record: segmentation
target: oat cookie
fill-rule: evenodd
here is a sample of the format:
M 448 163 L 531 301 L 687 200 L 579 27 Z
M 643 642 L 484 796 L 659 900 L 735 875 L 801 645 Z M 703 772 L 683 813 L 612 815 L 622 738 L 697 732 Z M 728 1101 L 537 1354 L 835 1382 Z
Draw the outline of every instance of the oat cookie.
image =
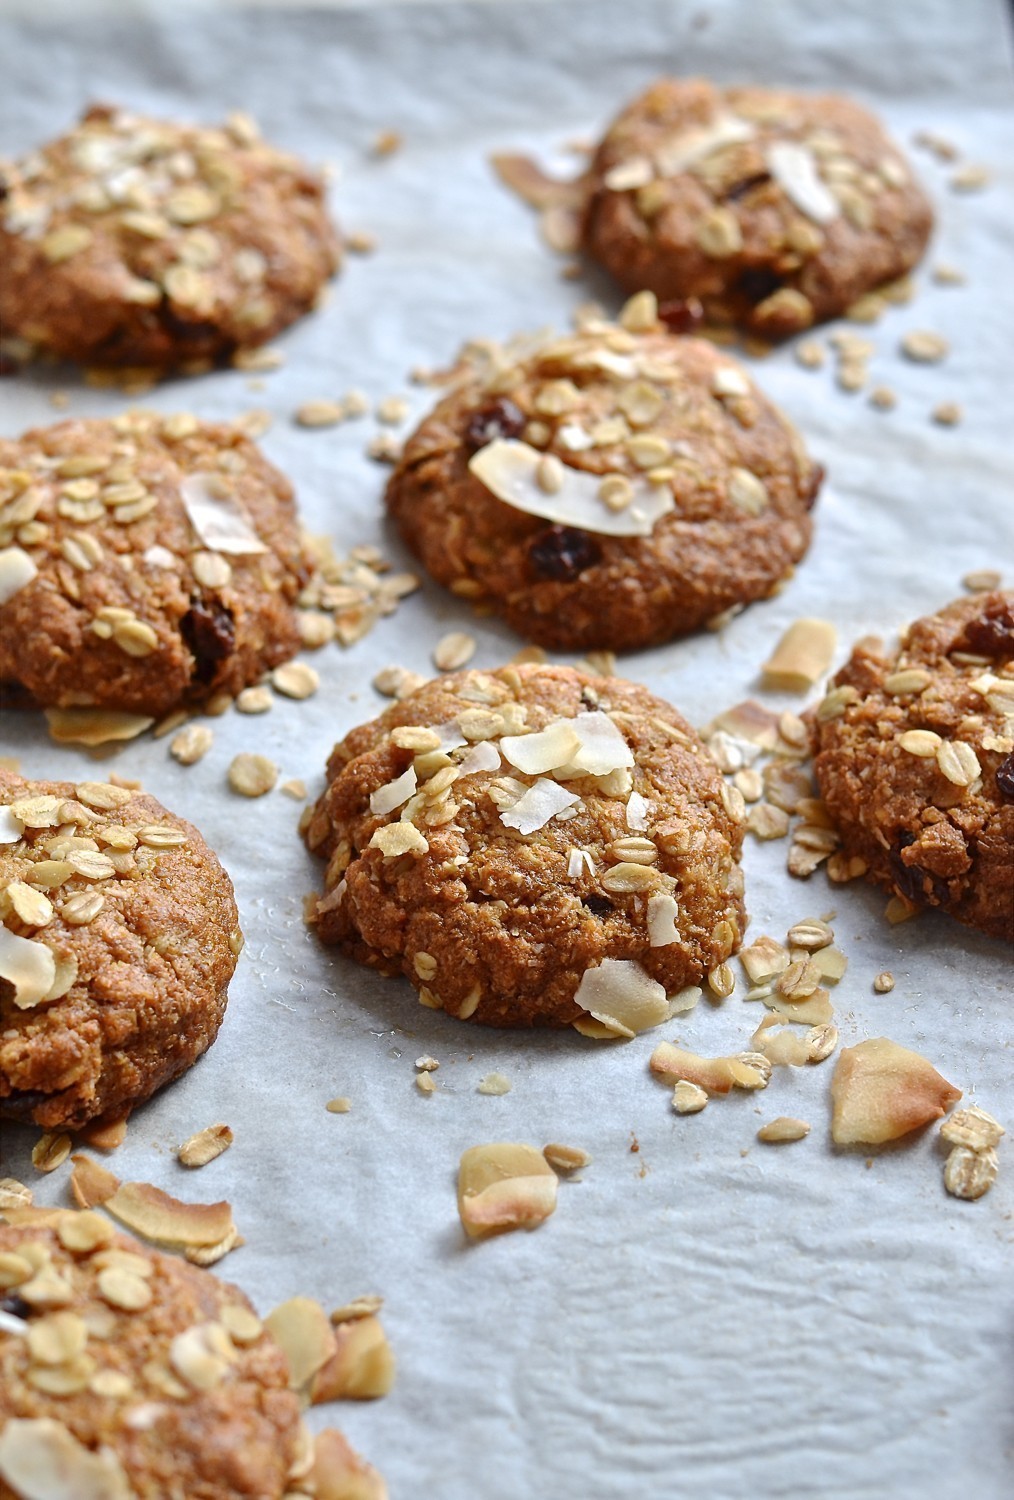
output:
M 289 1390 L 287 1358 L 238 1288 L 179 1258 L 154 1251 L 118 1232 L 100 1214 L 66 1212 L 41 1215 L 39 1221 L 0 1226 L 0 1312 L 0 1500 L 41 1495 L 110 1500 L 280 1500 L 307 1444 L 295 1393 Z
M 620 113 L 598 147 L 590 170 L 583 228 L 583 246 L 629 290 L 652 289 L 662 302 L 698 298 L 710 322 L 738 324 L 768 338 L 780 338 L 841 314 L 867 292 L 902 275 L 921 259 L 932 225 L 932 210 L 907 163 L 872 114 L 851 100 L 833 95 L 810 96 L 755 87 L 720 89 L 705 80 L 664 80 L 657 83 Z
M 154 798 L 110 784 L 30 781 L 0 770 L 0 1116 L 34 1122 L 46 1128 L 75 1128 L 95 1118 L 117 1119 L 192 1065 L 213 1042 L 224 1015 L 228 987 L 242 943 L 231 881 L 196 829 L 165 810 Z
M 630 1035 L 668 1018 L 668 996 L 698 982 L 737 949 L 745 925 L 740 866 L 742 817 L 697 736 L 676 710 L 644 689 L 618 678 L 595 678 L 568 667 L 539 665 L 465 671 L 428 683 L 337 744 L 327 765 L 328 788 L 305 823 L 308 845 L 327 862 L 326 891 L 313 916 L 320 937 L 362 962 L 410 978 L 425 1005 L 492 1026 L 597 1024 L 613 1035 Z
M 38 704 L 64 707 L 89 705 L 154 716 L 221 691 L 236 692 L 299 649 L 294 602 L 309 573 L 298 532 L 291 486 L 237 428 L 201 423 L 189 413 L 166 417 L 138 411 L 108 420 L 69 421 L 31 431 L 18 440 L 0 440 L 0 682 L 16 686 Z
M 297 159 L 263 143 L 249 117 L 233 115 L 223 128 L 198 127 L 154 120 L 101 104 L 90 109 L 74 129 L 19 161 L 0 165 L 0 255 L 6 271 L 0 282 L 0 322 L 6 335 L 16 334 L 42 349 L 93 365 L 162 368 L 216 360 L 238 349 L 263 343 L 312 308 L 322 286 L 339 264 L 339 243 L 325 207 L 322 178 Z
M 868 877 L 915 904 L 937 907 L 991 936 L 1014 942 L 1014 591 L 998 591 L 966 597 L 908 627 L 896 652 L 886 652 L 878 643 L 859 643 L 819 707 L 812 727 L 816 774 L 822 795 L 839 828 L 845 853 L 864 860 Z
M 812 529 L 809 515 L 822 475 L 792 425 L 761 393 L 740 365 L 702 340 L 673 337 L 657 319 L 654 298 L 649 293 L 628 303 L 620 326 L 593 318 L 573 334 L 465 349 L 458 381 L 409 440 L 388 487 L 387 503 L 407 542 L 436 579 L 461 597 L 492 605 L 521 634 L 552 649 L 637 649 L 693 630 L 727 609 L 767 596 L 806 551 Z

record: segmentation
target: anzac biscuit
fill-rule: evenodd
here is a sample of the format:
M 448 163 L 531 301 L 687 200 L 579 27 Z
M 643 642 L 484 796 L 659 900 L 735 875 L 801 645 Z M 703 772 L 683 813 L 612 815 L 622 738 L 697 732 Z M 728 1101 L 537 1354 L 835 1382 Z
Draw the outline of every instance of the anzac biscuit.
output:
M 745 926 L 741 872 L 742 816 L 694 731 L 670 705 L 620 678 L 595 678 L 568 667 L 539 665 L 465 671 L 428 683 L 338 743 L 327 766 L 328 788 L 305 821 L 306 842 L 326 862 L 325 893 L 312 916 L 319 935 L 359 961 L 411 980 L 423 1004 L 469 1020 L 500 1026 L 577 1024 L 595 1034 L 632 1035 L 669 1017 L 668 996 L 698 983 L 737 949 Z

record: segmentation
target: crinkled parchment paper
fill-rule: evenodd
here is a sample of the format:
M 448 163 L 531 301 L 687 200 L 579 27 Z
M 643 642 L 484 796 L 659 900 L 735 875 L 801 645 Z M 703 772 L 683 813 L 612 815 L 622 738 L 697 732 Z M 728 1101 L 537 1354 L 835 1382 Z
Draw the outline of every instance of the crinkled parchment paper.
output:
M 477 635 L 476 665 L 498 665 L 520 645 L 506 630 L 428 585 L 355 648 L 315 653 L 322 691 L 260 717 L 218 718 L 213 750 L 190 770 L 170 759 L 167 741 L 138 740 L 103 762 L 49 743 L 40 717 L 8 716 L 3 745 L 31 775 L 93 777 L 115 766 L 200 825 L 235 879 L 247 941 L 219 1042 L 193 1072 L 137 1113 L 112 1166 L 186 1196 L 229 1197 L 248 1243 L 219 1266 L 264 1308 L 300 1292 L 334 1305 L 364 1291 L 380 1291 L 401 1374 L 388 1400 L 310 1415 L 339 1423 L 385 1473 L 398 1500 L 607 1500 L 692 1495 L 1003 1500 L 1014 1489 L 1014 1146 L 1006 1139 L 997 1188 L 975 1205 L 944 1196 L 936 1132 L 872 1156 L 832 1151 L 827 1134 L 829 1065 L 779 1075 L 767 1095 L 738 1094 L 680 1120 L 646 1062 L 660 1034 L 707 1054 L 743 1047 L 760 1015 L 737 994 L 625 1045 L 472 1029 L 420 1006 L 409 988 L 332 957 L 303 929 L 300 901 L 319 873 L 296 837 L 297 805 L 278 792 L 252 803 L 229 792 L 224 771 L 237 750 L 259 749 L 316 792 L 331 742 L 381 707 L 370 678 L 392 661 L 425 673 L 436 637 L 456 627 Z M 947 165 L 912 152 L 939 209 L 939 227 L 912 305 L 891 310 L 875 328 L 871 379 L 898 392 L 897 410 L 882 414 L 781 350 L 757 369 L 829 469 L 812 551 L 784 593 L 710 634 L 625 660 L 623 670 L 675 701 L 696 723 L 757 690 L 756 669 L 792 618 L 823 615 L 838 626 L 840 658 L 855 635 L 894 629 L 956 596 L 969 569 L 1014 568 L 1009 411 L 1013 264 L 1010 42 L 1001 0 L 810 3 L 554 3 L 381 6 L 317 11 L 172 6 L 47 9 L 3 25 L 2 149 L 14 152 L 55 134 L 91 98 L 214 121 L 230 107 L 250 109 L 273 140 L 339 166 L 333 200 L 344 226 L 378 236 L 376 255 L 351 258 L 326 308 L 279 340 L 287 362 L 255 392 L 235 370 L 159 386 L 146 404 L 221 419 L 261 405 L 276 415 L 264 449 L 295 480 L 306 521 L 342 547 L 378 540 L 400 567 L 408 562 L 380 518 L 384 471 L 364 457 L 371 421 L 308 433 L 290 422 L 300 402 L 361 387 L 374 399 L 404 389 L 410 368 L 445 363 L 461 339 L 556 323 L 590 295 L 619 303 L 602 279 L 564 280 L 529 211 L 497 184 L 485 160 L 490 150 L 533 150 L 564 165 L 563 143 L 596 132 L 624 100 L 663 70 L 851 91 L 880 110 L 904 144 L 922 127 L 940 132 L 995 175 L 981 194 L 953 193 Z M 792 920 L 832 909 L 851 968 L 834 996 L 845 1044 L 880 1033 L 923 1052 L 973 1099 L 1014 1127 L 1011 970 L 1003 948 L 940 917 L 887 926 L 882 892 L 787 878 L 784 843 L 750 843 L 746 862 L 752 930 L 782 937 Z M 455 1214 L 454 1173 L 463 1148 L 497 1138 L 582 1145 L 595 1159 L 541 1230 L 466 1246 Z M 73 415 L 116 413 L 127 401 L 62 371 L 28 373 L 0 384 L 4 433 L 56 418 L 49 395 L 66 389 Z M 31 1181 L 41 1202 L 63 1201 L 68 1169 L 40 1178 L 28 1161 L 35 1132 L 6 1127 L 2 1171 Z M 174 1146 L 214 1120 L 234 1127 L 234 1148 L 196 1175 L 176 1164 Z M 953 351 L 940 366 L 907 364 L 897 352 L 903 332 L 924 327 L 946 335 Z M 802 1144 L 774 1149 L 755 1143 L 757 1124 L 777 1113 L 801 1114 L 814 1128 Z M 415 1057 L 440 1058 L 436 1098 L 413 1088 Z M 938 258 L 960 264 L 968 284 L 940 288 L 927 273 Z M 402 131 L 404 149 L 380 162 L 368 150 L 380 130 Z M 496 1068 L 514 1082 L 503 1098 L 476 1094 L 478 1078 Z M 964 424 L 945 430 L 928 415 L 944 399 L 962 403 Z M 870 981 L 885 967 L 897 976 L 893 993 L 875 996 Z M 353 1100 L 347 1116 L 324 1111 L 338 1093 Z M 413 414 L 432 398 L 410 387 Z

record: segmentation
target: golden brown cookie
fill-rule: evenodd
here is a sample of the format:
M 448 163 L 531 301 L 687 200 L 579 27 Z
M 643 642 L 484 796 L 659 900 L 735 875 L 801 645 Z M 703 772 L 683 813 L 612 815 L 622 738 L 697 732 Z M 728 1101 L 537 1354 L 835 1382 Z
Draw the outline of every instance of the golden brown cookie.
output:
M 211 361 L 265 341 L 312 308 L 323 285 L 339 264 L 339 243 L 325 207 L 322 178 L 296 158 L 262 143 L 250 118 L 235 115 L 220 129 L 157 121 L 105 105 L 92 107 L 72 131 L 0 171 L 4 202 L 0 208 L 0 326 L 35 346 L 87 364 L 162 368 Z
M 821 794 L 840 831 L 844 852 L 865 862 L 867 876 L 914 904 L 937 907 L 991 936 L 1014 942 L 1014 591 L 999 591 L 963 598 L 908 627 L 897 651 L 887 652 L 878 643 L 859 643 L 816 712 L 813 728 L 814 763 Z
M 307 1442 L 284 1354 L 240 1290 L 187 1261 L 148 1249 L 114 1229 L 100 1214 L 65 1212 L 40 1216 L 40 1221 L 0 1226 L 0 1500 L 59 1495 L 67 1500 L 280 1500 Z
M 0 769 L 0 1116 L 34 1122 L 47 1128 L 75 1128 L 95 1118 L 117 1119 L 192 1065 L 214 1041 L 224 1015 L 228 988 L 242 944 L 231 881 L 195 827 L 167 812 L 154 798 L 106 783 L 28 781 Z
M 425 1005 L 477 1022 L 501 1026 L 578 1024 L 596 1033 L 632 1035 L 669 1017 L 668 996 L 696 984 L 737 949 L 744 926 L 740 853 L 743 829 L 735 805 L 695 732 L 670 705 L 620 678 L 595 678 L 567 667 L 542 665 L 466 671 L 430 682 L 339 742 L 327 765 L 328 788 L 305 821 L 306 842 L 326 862 L 325 893 L 312 916 L 320 936 L 362 962 L 410 978 Z
M 63 707 L 91 705 L 157 717 L 182 704 L 241 689 L 293 654 L 300 644 L 293 604 L 308 575 L 290 484 L 237 428 L 202 423 L 188 413 L 169 417 L 137 412 L 110 419 L 69 421 L 31 431 L 18 440 L 0 440 L 0 683 L 15 685 L 38 704 Z
M 741 366 L 705 341 L 675 337 L 657 320 L 654 298 L 648 293 L 629 302 L 619 325 L 589 320 L 576 333 L 465 350 L 459 380 L 409 440 L 388 487 L 387 503 L 407 542 L 436 579 L 461 597 L 493 606 L 521 634 L 552 649 L 637 649 L 691 631 L 724 611 L 770 594 L 807 549 L 811 531 L 809 513 L 824 471 L 809 458 L 792 424 L 764 397 Z
M 739 324 L 769 338 L 779 338 L 841 314 L 864 294 L 908 271 L 922 256 L 932 225 L 932 211 L 909 166 L 872 114 L 849 99 L 833 95 L 810 96 L 756 87 L 721 89 L 704 80 L 663 79 L 621 112 L 597 149 L 590 170 L 583 228 L 583 246 L 629 290 L 651 289 L 663 303 L 699 299 L 710 322 Z

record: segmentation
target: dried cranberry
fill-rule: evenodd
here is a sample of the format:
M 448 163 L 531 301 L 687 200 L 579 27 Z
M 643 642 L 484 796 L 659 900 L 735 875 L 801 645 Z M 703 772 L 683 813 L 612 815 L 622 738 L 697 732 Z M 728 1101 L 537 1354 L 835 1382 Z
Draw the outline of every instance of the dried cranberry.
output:
M 814 463 L 811 468 L 808 484 L 803 490 L 802 497 L 807 510 L 812 509 L 816 501 L 821 486 L 826 475 L 826 471 L 823 465 L 819 463 Z
M 964 631 L 959 644 L 953 648 L 988 657 L 1003 657 L 1014 654 L 1014 616 L 1003 600 L 996 600 L 986 607 L 981 616 L 969 622 Z
M 182 618 L 180 626 L 182 637 L 196 660 L 192 675 L 198 682 L 206 683 L 211 681 L 220 662 L 231 654 L 235 647 L 235 629 L 232 615 L 227 609 L 211 601 L 198 600 Z
M 780 277 L 767 266 L 747 267 L 740 275 L 737 282 L 737 288 L 751 304 L 758 304 L 766 299 L 782 287 L 783 283 Z
M 17 374 L 20 368 L 17 362 L 7 353 L 0 351 L 0 378 Z
M 660 304 L 658 310 L 659 319 L 675 334 L 690 334 L 700 327 L 704 320 L 704 312 L 700 300 L 694 296 L 686 299 L 673 299 Z
M 32 1308 L 17 1292 L 12 1292 L 0 1299 L 0 1310 L 20 1320 L 27 1320 L 31 1314 Z
M 0 202 L 5 201 L 9 195 L 10 189 L 8 182 L 1 174 L 0 177 Z
M 1014 801 L 1014 752 L 1010 752 L 1001 763 L 996 772 L 996 782 L 1001 794 L 1006 800 Z
M 529 559 L 533 570 L 538 577 L 563 582 L 573 581 L 585 570 L 601 560 L 601 548 L 588 533 L 578 529 L 556 525 L 541 532 L 531 543 L 528 550 Z
M 725 192 L 724 197 L 726 201 L 734 201 L 742 197 L 748 192 L 771 181 L 771 174 L 763 171 L 755 173 L 740 180 Z
M 906 863 L 901 856 L 901 850 L 916 842 L 915 836 L 907 830 L 900 830 L 895 844 L 888 856 L 896 888 L 900 894 L 910 901 L 917 904 L 928 900 L 939 905 L 947 904 L 949 894 L 947 881 L 915 864 Z M 925 889 L 928 880 L 930 888 L 929 894 Z
M 524 430 L 526 419 L 519 407 L 507 397 L 500 397 L 485 404 L 473 413 L 466 426 L 464 438 L 466 446 L 471 453 L 498 439 L 518 438 Z

